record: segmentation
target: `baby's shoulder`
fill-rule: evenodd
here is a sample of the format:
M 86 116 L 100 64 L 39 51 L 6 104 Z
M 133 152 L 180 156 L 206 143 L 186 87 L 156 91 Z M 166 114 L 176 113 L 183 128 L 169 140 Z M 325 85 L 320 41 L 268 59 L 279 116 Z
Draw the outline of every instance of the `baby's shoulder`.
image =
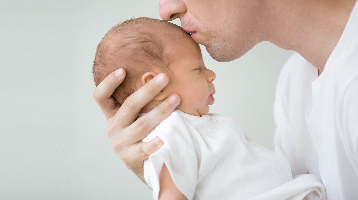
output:
M 210 119 L 212 122 L 217 124 L 221 126 L 228 126 L 241 127 L 238 121 L 234 117 L 222 115 L 216 114 L 209 114 L 210 118 Z

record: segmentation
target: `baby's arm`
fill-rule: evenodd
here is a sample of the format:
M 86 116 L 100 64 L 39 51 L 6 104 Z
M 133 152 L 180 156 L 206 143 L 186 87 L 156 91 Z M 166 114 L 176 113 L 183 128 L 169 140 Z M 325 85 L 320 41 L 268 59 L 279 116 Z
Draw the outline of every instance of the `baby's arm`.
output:
M 162 170 L 161 170 L 159 178 L 160 187 L 159 194 L 159 200 L 187 200 L 187 199 L 179 190 L 174 183 L 168 170 L 165 164 L 163 164 Z

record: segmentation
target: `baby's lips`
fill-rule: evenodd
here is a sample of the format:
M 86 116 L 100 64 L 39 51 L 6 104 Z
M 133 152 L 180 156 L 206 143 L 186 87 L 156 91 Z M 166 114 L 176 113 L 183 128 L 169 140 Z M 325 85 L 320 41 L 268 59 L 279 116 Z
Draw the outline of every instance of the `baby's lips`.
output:
M 208 104 L 210 105 L 213 105 L 215 101 L 215 99 L 213 95 L 215 94 L 215 90 L 209 97 L 209 98 L 208 102 L 209 100 Z

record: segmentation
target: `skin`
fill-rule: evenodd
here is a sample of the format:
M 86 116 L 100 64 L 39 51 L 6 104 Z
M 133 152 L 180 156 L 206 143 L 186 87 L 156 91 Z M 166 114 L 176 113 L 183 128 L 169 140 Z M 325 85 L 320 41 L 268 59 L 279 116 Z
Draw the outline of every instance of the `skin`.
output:
M 244 54 L 259 42 L 257 32 L 257 27 L 255 21 L 257 17 L 255 11 L 259 10 L 258 5 L 246 3 L 243 0 L 241 4 L 236 0 L 181 0 L 159 0 L 159 13 L 162 19 L 169 21 L 176 18 L 180 18 L 182 28 L 187 32 L 192 33 L 192 37 L 196 42 L 205 46 L 207 50 L 213 58 L 219 61 L 229 61 L 237 58 Z M 247 23 L 245 19 L 250 19 L 251 23 Z M 237 26 L 233 26 L 233 24 L 238 24 Z M 208 13 L 216 13 L 214 15 Z
M 355 2 L 355 0 L 323 0 L 317 1 L 303 0 L 299 1 L 291 0 L 282 0 L 276 1 L 262 0 L 159 0 L 159 12 L 161 17 L 165 20 L 172 20 L 176 18 L 180 18 L 183 29 L 189 32 L 196 32 L 192 36 L 197 43 L 205 45 L 208 51 L 213 58 L 219 61 L 228 61 L 239 58 L 261 41 L 269 41 L 284 49 L 295 50 L 309 61 L 321 71 L 323 71 L 325 63 L 336 45 L 343 31 Z
M 143 27 L 140 29 L 145 29 L 157 35 L 159 30 L 161 38 L 164 44 L 164 56 L 172 73 L 168 73 L 170 80 L 170 82 L 161 93 L 156 96 L 148 105 L 143 108 L 142 112 L 147 112 L 153 109 L 172 93 L 178 94 L 181 98 L 181 102 L 177 108 L 178 109 L 186 113 L 197 116 L 201 116 L 207 114 L 209 111 L 209 105 L 213 104 L 214 100 L 213 96 L 215 92 L 213 82 L 216 77 L 214 72 L 206 68 L 203 60 L 199 46 L 186 34 L 176 29 L 169 29 L 158 24 L 153 24 L 148 27 Z M 140 86 L 144 85 L 158 74 L 154 72 L 148 72 L 143 75 Z
M 165 164 L 164 164 L 162 168 L 162 170 L 159 177 L 160 185 L 159 200 L 187 200 L 187 199 L 179 190 L 174 183 L 168 170 Z
M 296 51 L 317 68 L 320 73 L 324 70 L 324 66 L 342 34 L 356 0 L 303 0 L 299 1 L 293 0 L 281 0 L 275 1 L 261 0 L 159 0 L 159 15 L 165 20 L 172 20 L 179 17 L 186 32 L 197 32 L 191 36 L 196 42 L 205 45 L 211 56 L 218 61 L 227 61 L 239 58 L 261 41 L 268 41 L 282 48 Z M 112 143 L 113 149 L 117 154 L 136 175 L 143 179 L 143 171 L 141 167 L 145 159 L 162 146 L 162 142 L 157 139 L 148 143 L 139 142 L 179 105 L 180 98 L 175 94 L 161 103 L 147 115 L 134 122 L 139 111 L 161 91 L 168 82 L 168 76 L 164 75 L 162 79 L 158 76 L 146 84 L 128 98 L 120 108 L 116 107 L 111 96 L 114 90 L 124 80 L 125 72 L 117 70 L 118 76 L 111 74 L 96 88 L 93 95 L 106 117 L 109 126 L 108 133 Z

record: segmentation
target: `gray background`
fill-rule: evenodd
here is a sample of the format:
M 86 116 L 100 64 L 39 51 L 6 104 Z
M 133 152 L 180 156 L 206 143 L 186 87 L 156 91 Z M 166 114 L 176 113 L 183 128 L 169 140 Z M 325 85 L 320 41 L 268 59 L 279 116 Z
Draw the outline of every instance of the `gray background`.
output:
M 117 0 L 109 0 L 105 1 L 93 0 L 84 1 L 78 0 L 47 1 L 43 0 L 19 1 L 0 0 L 0 95 L 0 199 L 45 199 L 151 199 L 151 190 L 130 172 L 112 151 L 106 132 L 106 121 L 92 97 L 94 87 L 91 72 L 91 68 L 96 46 L 107 30 L 117 23 L 132 17 L 145 16 L 159 18 L 157 0 L 136 0 L 131 1 Z M 212 107 L 211 112 L 232 116 L 236 118 L 250 137 L 265 146 L 272 149 L 273 145 L 274 124 L 272 114 L 275 85 L 280 70 L 286 59 L 293 52 L 283 50 L 267 42 L 262 42 L 240 59 L 229 63 L 217 63 L 203 50 L 204 59 L 208 68 L 216 72 L 216 102 Z

